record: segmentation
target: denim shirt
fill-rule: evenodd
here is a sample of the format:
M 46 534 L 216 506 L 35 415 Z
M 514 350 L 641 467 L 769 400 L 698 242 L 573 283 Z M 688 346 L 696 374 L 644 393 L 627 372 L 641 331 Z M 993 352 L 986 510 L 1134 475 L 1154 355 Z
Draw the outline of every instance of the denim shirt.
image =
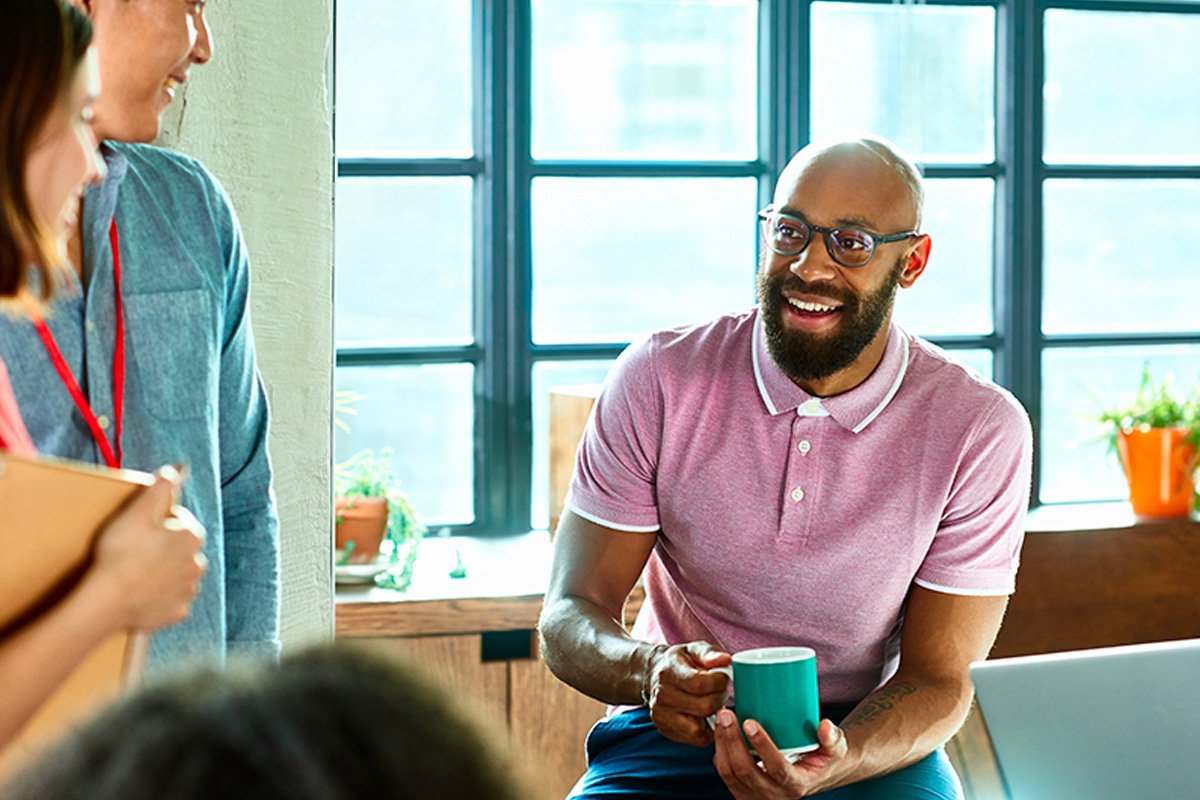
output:
M 268 409 L 256 361 L 248 311 L 248 258 L 240 227 L 225 191 L 201 164 L 180 154 L 150 146 L 106 143 L 102 149 L 109 170 L 106 179 L 86 195 L 83 212 L 83 282 L 61 293 L 45 315 L 65 359 L 102 424 L 113 434 L 114 266 L 107 232 L 115 210 L 119 233 L 126 362 L 122 446 L 124 467 L 151 471 L 166 463 L 185 464 L 190 472 L 180 500 L 206 527 L 208 568 L 188 619 L 152 635 L 148 668 L 199 660 L 220 663 L 227 652 L 275 655 L 278 651 L 279 581 L 278 527 L 267 448 Z M 99 450 L 28 319 L 0 314 L 0 357 L 7 365 L 20 411 L 40 453 L 103 464 Z

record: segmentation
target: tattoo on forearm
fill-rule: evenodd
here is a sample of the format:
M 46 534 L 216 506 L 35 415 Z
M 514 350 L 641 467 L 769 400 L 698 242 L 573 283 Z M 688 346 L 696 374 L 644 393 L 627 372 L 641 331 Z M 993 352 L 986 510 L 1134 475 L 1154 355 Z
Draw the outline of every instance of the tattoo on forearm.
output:
M 880 714 L 893 708 L 906 697 L 916 692 L 918 687 L 907 681 L 899 681 L 886 685 L 867 697 L 864 702 L 842 721 L 841 727 L 843 730 L 874 721 Z

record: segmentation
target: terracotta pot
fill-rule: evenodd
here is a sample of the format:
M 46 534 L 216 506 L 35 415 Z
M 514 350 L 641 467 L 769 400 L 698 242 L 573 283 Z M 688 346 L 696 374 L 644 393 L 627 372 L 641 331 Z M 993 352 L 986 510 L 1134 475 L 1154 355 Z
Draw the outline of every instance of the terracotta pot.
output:
M 343 550 L 349 542 L 354 542 L 354 547 L 347 561 L 353 564 L 363 564 L 373 562 L 379 554 L 380 546 L 386 533 L 388 518 L 388 507 L 386 498 L 366 497 L 338 497 L 335 502 L 336 524 L 335 529 L 337 550 Z
M 1194 472 L 1196 464 L 1195 446 L 1183 441 L 1190 431 L 1184 428 L 1145 428 L 1118 432 L 1117 446 L 1130 490 L 1130 501 L 1135 515 L 1151 517 L 1172 517 L 1187 516 L 1192 509 L 1195 493 Z

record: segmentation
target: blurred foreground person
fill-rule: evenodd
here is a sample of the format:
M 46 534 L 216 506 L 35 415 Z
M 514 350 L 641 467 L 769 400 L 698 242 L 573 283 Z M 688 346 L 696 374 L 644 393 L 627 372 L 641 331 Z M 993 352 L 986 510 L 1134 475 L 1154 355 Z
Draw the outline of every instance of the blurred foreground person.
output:
M 103 711 L 0 792 L 5 800 L 234 800 L 324 800 L 434 798 L 441 800 L 528 800 L 539 796 L 520 783 L 513 767 L 463 709 L 411 667 L 362 648 L 325 645 L 282 658 L 282 663 L 240 664 L 221 674 L 210 668 L 169 678 L 146 688 Z

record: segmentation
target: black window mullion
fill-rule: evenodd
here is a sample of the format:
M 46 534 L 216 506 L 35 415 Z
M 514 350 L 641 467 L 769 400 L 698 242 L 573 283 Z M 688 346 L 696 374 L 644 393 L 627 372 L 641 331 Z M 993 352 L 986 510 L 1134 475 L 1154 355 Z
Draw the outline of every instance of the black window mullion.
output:
M 506 109 L 508 105 L 508 0 L 476 0 L 473 5 L 474 50 L 480 57 L 474 72 L 475 124 L 474 137 L 476 153 L 481 154 L 484 168 L 476 184 L 475 198 L 473 320 L 475 339 L 484 354 L 475 374 L 474 499 L 475 522 L 470 529 L 489 530 L 501 523 L 507 510 L 503 477 L 491 466 L 506 457 L 507 446 L 502 399 L 505 392 L 502 333 L 508 316 L 502 276 L 494 265 L 506 263 L 509 216 L 505 200 L 508 188 Z
M 492 459 L 490 469 L 502 472 L 505 489 L 506 510 L 503 527 L 508 531 L 527 530 L 529 526 L 532 488 L 532 392 L 531 313 L 532 309 L 531 198 L 532 162 L 531 153 L 532 97 L 532 12 L 530 0 L 509 0 L 509 37 L 507 147 L 508 188 L 506 202 L 511 215 L 507 236 L 506 260 L 495 265 L 498 275 L 503 275 L 508 316 L 503 331 L 506 390 L 504 398 L 507 459 Z
M 337 177 L 407 177 L 480 175 L 483 170 L 483 163 L 479 158 L 457 159 L 410 159 L 388 158 L 343 158 L 337 160 Z
M 1039 0 L 1020 1 L 999 8 L 998 48 L 1002 63 L 997 64 L 999 129 L 997 139 L 1004 171 L 1001 179 L 996 228 L 997 262 L 995 297 L 995 318 L 1003 344 L 996 356 L 996 378 L 1024 404 L 1032 421 L 1036 446 L 1041 417 L 1042 219 L 1042 166 L 1043 2 Z M 1032 504 L 1039 503 L 1040 463 L 1034 459 Z
M 527 166 L 531 177 L 565 177 L 598 178 L 609 177 L 632 178 L 650 177 L 654 178 L 725 177 L 756 177 L 763 172 L 763 165 L 758 161 L 734 162 L 685 162 L 633 161 L 528 161 Z

